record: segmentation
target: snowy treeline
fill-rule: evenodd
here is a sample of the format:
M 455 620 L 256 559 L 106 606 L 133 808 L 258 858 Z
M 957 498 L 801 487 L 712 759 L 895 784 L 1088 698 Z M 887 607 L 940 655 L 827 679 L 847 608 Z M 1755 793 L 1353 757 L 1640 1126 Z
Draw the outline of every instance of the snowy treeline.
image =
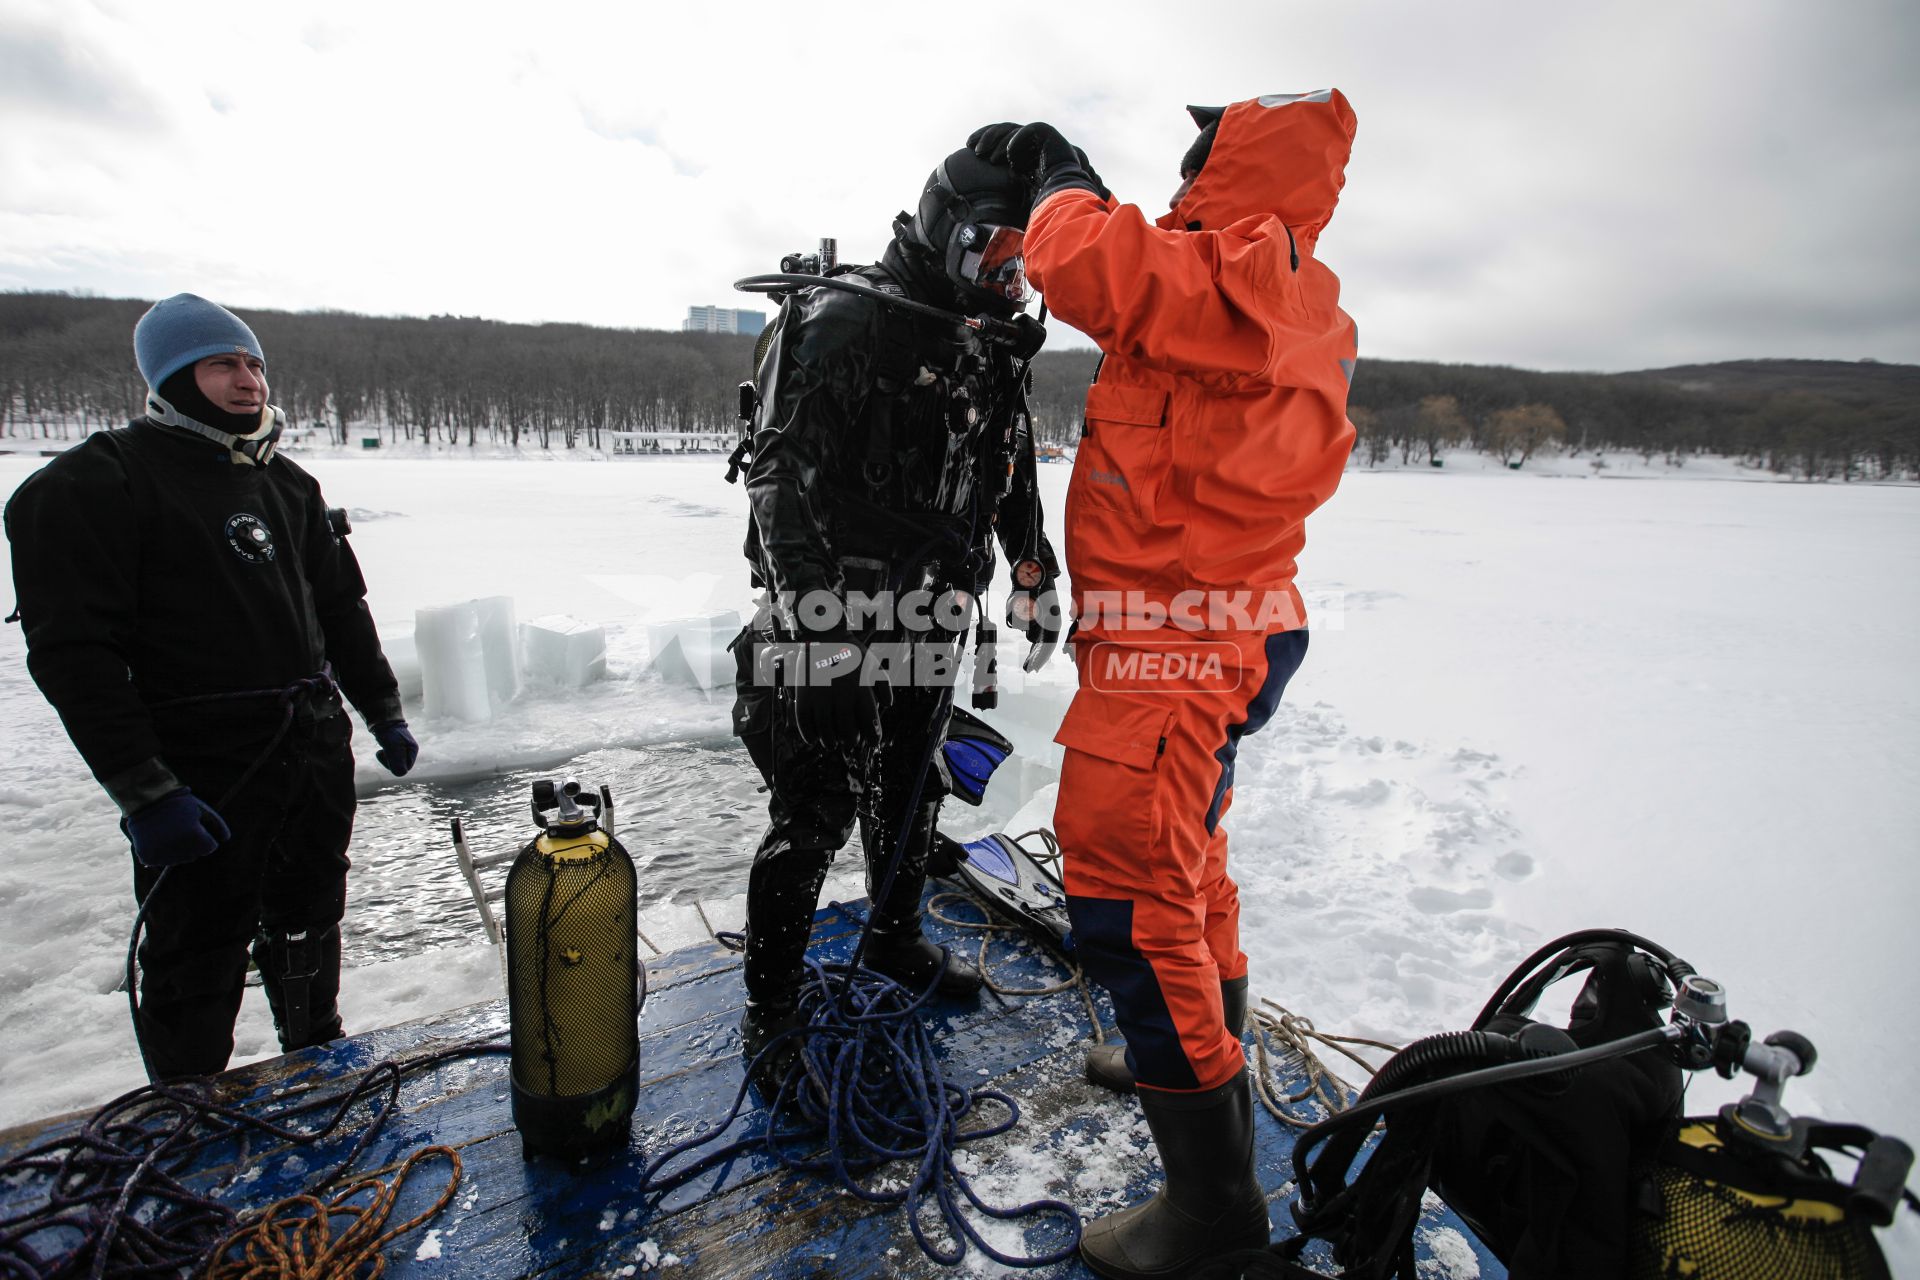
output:
M 268 354 L 273 397 L 298 427 L 322 430 L 341 443 L 375 429 L 390 439 L 430 442 L 601 448 L 609 431 L 732 432 L 737 421 L 737 384 L 752 374 L 752 337 L 554 324 L 522 325 L 459 317 L 405 318 L 241 310 Z M 0 435 L 64 439 L 121 425 L 141 411 L 143 389 L 133 363 L 130 334 L 147 301 L 0 292 Z M 1044 439 L 1071 439 L 1098 353 L 1082 349 L 1043 356 L 1031 400 L 1035 424 Z
M 1679 465 L 1693 455 L 1731 456 L 1771 471 L 1814 479 L 1877 479 L 1920 475 L 1920 366 L 1805 360 L 1756 360 L 1618 374 L 1548 373 L 1501 367 L 1370 360 L 1363 358 L 1354 383 L 1351 414 L 1359 435 L 1355 458 L 1362 464 L 1439 462 L 1449 449 L 1469 447 L 1517 468 L 1537 453 L 1563 448 L 1582 453 L 1629 452 Z
M 1376 360 L 1363 357 L 1351 393 L 1358 465 L 1439 463 L 1448 449 L 1471 448 L 1518 467 L 1542 451 L 1633 452 L 1679 464 L 1694 454 L 1734 457 L 1782 474 L 1846 480 L 1920 476 L 1920 366 L 1797 360 L 1744 361 L 1625 374 L 1549 373 L 1501 367 Z M 609 431 L 731 432 L 736 420 L 736 385 L 751 374 L 752 338 L 570 325 L 521 325 L 457 317 L 389 318 L 340 313 L 243 312 L 268 352 L 274 397 L 298 426 L 324 431 L 340 442 L 374 429 L 390 438 L 451 444 L 603 448 Z M 43 293 L 0 293 L 0 435 L 63 437 L 121 424 L 140 411 L 141 389 L 131 356 L 130 329 L 148 303 Z M 1088 349 L 1044 352 L 1034 363 L 1030 399 L 1036 436 L 1044 442 L 1068 444 L 1078 435 L 1083 394 L 1099 356 Z
M 393 438 L 448 443 L 602 447 L 604 432 L 627 430 L 731 431 L 736 415 L 735 385 L 750 372 L 751 337 L 561 325 L 521 325 L 452 317 L 424 319 L 241 310 L 268 355 L 273 398 L 299 427 L 324 429 L 340 441 L 371 428 Z M 147 302 L 17 293 L 0 295 L 0 422 L 7 434 L 64 435 L 120 425 L 141 411 L 142 387 L 132 359 L 130 332 Z

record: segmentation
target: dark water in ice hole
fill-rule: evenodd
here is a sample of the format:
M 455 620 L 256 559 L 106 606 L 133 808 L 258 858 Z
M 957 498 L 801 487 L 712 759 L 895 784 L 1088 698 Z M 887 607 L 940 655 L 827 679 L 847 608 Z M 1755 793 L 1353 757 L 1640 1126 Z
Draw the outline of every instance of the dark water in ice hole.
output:
M 523 770 L 455 783 L 427 782 L 393 787 L 360 800 L 352 845 L 348 916 L 343 932 L 344 962 L 356 966 L 485 939 L 450 840 L 450 819 L 460 817 L 475 857 L 524 846 L 535 834 L 529 807 L 530 786 L 536 779 L 578 780 L 586 790 L 605 784 L 613 791 L 617 834 L 636 862 L 642 911 L 662 902 L 689 904 L 743 892 L 754 849 L 763 831 L 767 805 L 760 778 L 737 739 L 726 738 L 592 751 L 560 766 Z M 504 864 L 481 872 L 490 887 L 503 884 L 507 868 Z

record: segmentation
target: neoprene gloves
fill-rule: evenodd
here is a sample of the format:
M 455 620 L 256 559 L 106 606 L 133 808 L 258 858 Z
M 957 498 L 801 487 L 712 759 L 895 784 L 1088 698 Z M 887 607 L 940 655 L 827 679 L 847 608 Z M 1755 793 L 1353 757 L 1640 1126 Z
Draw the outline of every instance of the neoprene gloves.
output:
M 191 862 L 212 853 L 232 835 L 230 829 L 222 817 L 185 787 L 180 787 L 128 816 L 124 824 L 136 857 L 145 867 L 158 868 Z
M 873 688 L 862 681 L 862 648 L 853 643 L 843 627 L 809 632 L 805 652 L 806 669 L 794 689 L 796 726 L 803 740 L 816 747 L 846 746 L 879 738 L 879 703 Z
M 380 747 L 374 758 L 394 776 L 404 776 L 410 771 L 418 757 L 419 747 L 405 720 L 390 720 L 369 727 Z
M 1069 142 L 1054 126 L 1041 122 L 1024 125 L 1004 122 L 982 126 L 969 137 L 968 144 L 976 156 L 992 164 L 1004 164 L 1027 183 L 1035 204 L 1056 191 L 1076 187 L 1090 190 L 1104 200 L 1112 196 L 1082 150 Z

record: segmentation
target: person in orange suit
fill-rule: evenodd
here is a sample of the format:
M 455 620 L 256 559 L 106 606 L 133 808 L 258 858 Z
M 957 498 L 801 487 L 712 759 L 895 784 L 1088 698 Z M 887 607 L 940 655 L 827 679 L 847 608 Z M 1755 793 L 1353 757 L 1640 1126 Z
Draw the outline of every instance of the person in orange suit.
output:
M 1090 388 L 1066 509 L 1066 560 L 1071 581 L 1080 686 L 1056 737 L 1065 750 L 1056 820 L 1077 954 L 1111 995 L 1125 1045 L 1095 1050 L 1087 1071 L 1098 1084 L 1137 1090 L 1166 1175 L 1154 1199 L 1087 1224 L 1081 1255 L 1106 1277 L 1177 1276 L 1212 1255 L 1265 1245 L 1271 1228 L 1253 1162 L 1253 1106 L 1239 1037 L 1245 1017 L 1247 960 L 1238 943 L 1238 891 L 1228 871 L 1226 829 L 1238 741 L 1268 722 L 1307 648 L 1304 611 L 1294 579 L 1307 516 L 1335 492 L 1355 436 L 1345 408 L 1357 351 L 1355 325 L 1339 306 L 1339 283 L 1315 252 L 1343 185 L 1356 119 L 1343 94 L 1329 90 L 1189 109 L 1201 131 L 1186 154 L 1170 211 L 1156 220 L 1112 198 L 1082 153 L 1049 124 L 985 126 L 970 141 L 980 156 L 1004 160 L 1035 192 L 1024 248 L 1027 272 L 1057 317 L 1094 339 L 1105 356 Z

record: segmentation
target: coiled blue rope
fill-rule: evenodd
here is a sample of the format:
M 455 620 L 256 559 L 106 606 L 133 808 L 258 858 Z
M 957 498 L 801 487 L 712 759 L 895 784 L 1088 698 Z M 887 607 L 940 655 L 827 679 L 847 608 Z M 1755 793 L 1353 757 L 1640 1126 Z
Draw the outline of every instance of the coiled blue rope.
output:
M 1076 1255 L 1081 1235 L 1080 1216 L 1062 1200 L 1043 1199 L 1005 1208 L 984 1201 L 954 1161 L 959 1146 L 1005 1133 L 1019 1121 L 1018 1105 L 999 1089 L 969 1089 L 947 1080 L 920 1012 L 938 986 L 947 961 L 920 993 L 862 965 L 872 930 L 872 921 L 837 901 L 833 906 L 862 927 L 850 963 L 829 965 L 809 956 L 796 1009 L 800 1023 L 772 1039 L 749 1064 L 728 1114 L 712 1129 L 674 1145 L 653 1160 L 642 1174 L 642 1193 L 663 1193 L 734 1157 L 760 1151 L 786 1168 L 832 1178 L 848 1193 L 871 1204 L 904 1205 L 915 1242 L 933 1261 L 952 1266 L 964 1258 L 968 1241 L 1001 1265 L 1020 1268 L 1058 1264 Z M 1000 1221 L 1045 1214 L 1062 1219 L 1068 1239 L 1060 1248 L 1033 1256 L 1004 1253 L 984 1239 L 962 1206 L 962 1199 L 980 1213 Z M 949 684 L 937 698 L 922 759 L 901 812 L 898 836 L 874 900 L 887 901 L 900 871 L 954 692 Z M 688 1165 L 665 1172 L 678 1159 L 716 1142 L 740 1114 L 761 1068 L 798 1047 L 794 1060 L 773 1092 L 765 1133 L 709 1150 Z M 909 1161 L 915 1169 L 904 1190 L 880 1190 L 861 1181 L 883 1165 Z M 1005 1107 L 1005 1119 L 970 1129 L 962 1127 L 982 1101 Z M 952 1243 L 944 1245 L 930 1235 L 922 1216 L 929 1199 L 937 1206 Z M 744 950 L 744 936 L 716 934 L 724 945 Z
M 647 1166 L 641 1180 L 644 1193 L 663 1193 L 739 1156 L 760 1152 L 786 1168 L 832 1179 L 848 1193 L 868 1203 L 904 1206 L 915 1242 L 933 1261 L 952 1266 L 964 1258 L 968 1242 L 1006 1267 L 1040 1267 L 1073 1258 L 1082 1233 L 1078 1212 L 1061 1200 L 1041 1199 L 1003 1208 L 983 1199 L 954 1161 L 959 1146 L 1006 1133 L 1019 1121 L 1019 1105 L 999 1088 L 968 1089 L 946 1078 L 921 1011 L 938 985 L 938 974 L 925 992 L 913 992 L 887 976 L 858 965 L 826 964 L 810 956 L 797 1010 L 802 1022 L 771 1040 L 749 1066 L 728 1114 L 708 1130 L 669 1148 Z M 964 1206 L 999 1221 L 1049 1215 L 1061 1220 L 1067 1240 L 1055 1250 L 1032 1256 L 1006 1253 L 985 1240 Z M 769 1102 L 765 1133 L 712 1148 L 746 1107 L 749 1090 L 762 1064 L 796 1048 L 795 1059 Z M 914 1166 L 906 1187 L 889 1191 L 862 1181 L 881 1167 L 901 1160 Z M 1005 1107 L 1005 1117 L 967 1129 L 982 1102 Z M 928 1201 L 936 1207 L 950 1241 L 944 1244 L 928 1230 Z M 697 1159 L 668 1171 L 670 1165 L 706 1147 Z M 858 913 L 838 902 L 832 906 L 864 925 Z M 733 944 L 740 935 L 722 934 L 722 943 Z

